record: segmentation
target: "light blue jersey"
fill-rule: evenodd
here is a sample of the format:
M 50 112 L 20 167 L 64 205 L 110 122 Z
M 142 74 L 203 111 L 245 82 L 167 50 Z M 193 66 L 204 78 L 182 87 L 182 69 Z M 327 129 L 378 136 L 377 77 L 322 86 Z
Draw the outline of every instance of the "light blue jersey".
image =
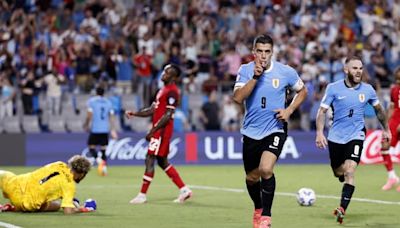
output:
M 92 112 L 92 116 L 91 131 L 93 133 L 109 133 L 110 129 L 109 118 L 110 115 L 114 114 L 114 110 L 113 109 L 112 104 L 107 98 L 100 96 L 96 96 L 90 98 L 87 103 L 89 113 L 90 112 Z
M 376 93 L 372 86 L 366 83 L 362 83 L 353 88 L 347 87 L 343 79 L 329 84 L 322 100 L 320 106 L 327 109 L 332 106 L 333 112 L 333 123 L 329 131 L 328 140 L 340 144 L 345 144 L 352 140 L 365 140 L 364 121 L 364 115 L 365 109 L 368 103 L 375 107 L 379 102 Z
M 259 140 L 275 132 L 284 132 L 284 123 L 276 118 L 276 114 L 273 110 L 285 108 L 286 94 L 286 89 L 289 88 L 293 90 L 298 91 L 303 88 L 304 84 L 295 70 L 291 67 L 272 60 L 270 68 L 265 71 L 258 81 L 254 89 L 248 98 L 245 100 L 246 112 L 242 128 L 241 129 L 241 133 L 253 139 Z M 255 64 L 254 62 L 249 62 L 251 63 L 241 65 L 238 74 L 235 85 L 235 88 L 242 87 L 253 77 Z

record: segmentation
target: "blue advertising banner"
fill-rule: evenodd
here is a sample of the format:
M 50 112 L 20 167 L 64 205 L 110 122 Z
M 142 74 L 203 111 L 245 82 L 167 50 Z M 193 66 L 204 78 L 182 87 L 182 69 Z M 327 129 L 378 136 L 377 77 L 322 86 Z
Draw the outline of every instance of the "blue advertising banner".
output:
M 172 163 L 181 165 L 188 164 L 242 164 L 242 137 L 240 133 L 215 132 L 191 132 L 189 133 L 175 134 L 171 140 L 169 157 Z M 74 134 L 70 133 L 62 134 L 56 134 L 30 134 L 26 136 L 26 165 L 33 166 L 38 166 L 59 160 L 65 161 L 74 154 L 82 154 L 91 158 L 86 145 L 88 134 Z M 282 164 L 306 164 L 329 163 L 328 152 L 324 150 L 317 149 L 314 142 L 315 138 L 315 132 L 301 132 L 291 131 L 289 136 L 284 146 L 279 161 Z M 144 138 L 146 134 L 140 133 L 121 133 L 118 140 L 110 140 L 106 153 L 109 165 L 143 165 L 147 150 L 147 143 Z

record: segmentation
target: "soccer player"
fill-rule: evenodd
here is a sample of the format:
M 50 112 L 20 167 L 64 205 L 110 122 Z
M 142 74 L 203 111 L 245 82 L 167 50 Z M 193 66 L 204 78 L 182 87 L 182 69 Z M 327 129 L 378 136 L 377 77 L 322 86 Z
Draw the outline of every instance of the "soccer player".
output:
M 363 145 L 366 135 L 364 124 L 364 109 L 368 103 L 374 107 L 377 117 L 384 129 L 383 136 L 384 140 L 390 140 L 391 135 L 389 131 L 385 112 L 380 104 L 375 91 L 372 86 L 366 83 L 362 82 L 363 62 L 359 57 L 353 56 L 346 59 L 344 69 L 346 75 L 345 79 L 334 82 L 329 84 L 323 97 L 318 112 L 316 122 L 316 146 L 320 148 L 326 148 L 328 145 L 331 164 L 332 169 L 335 177 L 339 178 L 339 182 L 344 182 L 340 204 L 340 206 L 334 210 L 337 222 L 342 223 L 344 218 L 345 213 L 355 189 L 354 183 L 356 167 L 360 161 Z M 330 106 L 333 111 L 333 122 L 328 135 L 328 141 L 324 135 L 325 116 Z
M 98 174 L 102 176 L 107 175 L 107 163 L 106 151 L 108 143 L 109 137 L 110 132 L 113 139 L 117 139 L 118 136 L 114 127 L 114 111 L 111 103 L 108 99 L 103 96 L 105 92 L 103 88 L 99 86 L 96 90 L 96 96 L 90 98 L 87 102 L 87 107 L 88 107 L 86 119 L 84 125 L 84 129 L 90 132 L 87 143 L 88 145 L 90 154 L 94 157 L 98 165 Z M 100 146 L 101 158 L 99 157 L 96 148 L 98 146 Z
M 8 204 L 4 207 L 0 205 L 0 209 L 5 210 L 28 212 L 40 212 L 57 211 L 62 207 L 65 214 L 71 214 L 81 212 L 87 212 L 91 210 L 87 208 L 77 208 L 74 204 L 73 200 L 76 190 L 75 183 L 78 183 L 85 178 L 91 167 L 89 160 L 83 156 L 75 155 L 69 159 L 68 164 L 60 161 L 49 164 L 32 172 L 20 175 L 16 175 L 11 172 L 0 170 L 0 185 L 4 197 L 9 199 L 12 205 Z
M 254 204 L 255 209 L 253 215 L 253 227 L 258 227 L 262 228 L 271 226 L 271 210 L 275 189 L 276 183 L 273 170 L 274 166 L 278 159 L 287 136 L 287 122 L 290 116 L 299 106 L 307 96 L 307 89 L 295 70 L 291 67 L 272 60 L 273 50 L 273 41 L 271 37 L 267 35 L 261 35 L 255 38 L 253 45 L 253 54 L 255 58 L 251 63 L 241 65 L 239 70 L 234 88 L 233 100 L 242 105 L 245 101 L 246 111 L 241 132 L 243 135 L 243 161 L 246 174 L 246 184 L 250 197 Z M 297 93 L 289 106 L 285 107 L 287 88 L 293 89 Z
M 386 169 L 388 174 L 388 178 L 386 184 L 382 188 L 382 190 L 389 190 L 399 183 L 399 179 L 395 172 L 389 151 L 390 148 L 395 149 L 397 144 L 400 139 L 399 137 L 400 113 L 400 68 L 397 68 L 394 73 L 395 77 L 395 83 L 391 89 L 390 95 L 391 99 L 390 106 L 388 112 L 388 116 L 390 117 L 389 122 L 389 126 L 392 137 L 391 141 L 382 140 L 381 150 L 381 154 L 383 158 Z M 400 192 L 400 185 L 397 189 L 398 192 Z
M 167 157 L 169 153 L 169 145 L 173 132 L 173 118 L 174 112 L 179 103 L 180 92 L 175 82 L 179 77 L 181 71 L 178 66 L 171 64 L 164 66 L 161 79 L 164 83 L 164 87 L 158 91 L 155 102 L 153 102 L 151 106 L 136 112 L 129 110 L 125 113 L 128 118 L 135 116 L 142 117 L 152 116 L 152 127 L 146 136 L 146 140 L 149 141 L 148 152 L 145 161 L 146 168 L 144 173 L 142 186 L 138 195 L 129 202 L 133 204 L 141 204 L 146 202 L 147 200 L 146 194 L 155 174 L 154 165 L 156 159 L 158 164 L 171 179 L 180 190 L 178 198 L 173 202 L 182 203 L 192 196 L 192 191 L 185 185 L 177 171 L 169 162 Z

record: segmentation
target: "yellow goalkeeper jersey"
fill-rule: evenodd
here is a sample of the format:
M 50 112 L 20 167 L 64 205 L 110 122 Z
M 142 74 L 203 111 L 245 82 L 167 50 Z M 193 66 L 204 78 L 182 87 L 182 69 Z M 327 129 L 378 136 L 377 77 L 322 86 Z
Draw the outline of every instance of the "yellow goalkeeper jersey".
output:
M 8 196 L 12 204 L 22 211 L 37 211 L 44 203 L 59 199 L 62 199 L 61 207 L 74 207 L 73 200 L 76 190 L 75 183 L 73 179 L 73 175 L 71 172 L 69 167 L 63 162 L 58 161 L 47 165 L 32 172 L 20 175 L 12 176 L 3 181 L 3 190 Z

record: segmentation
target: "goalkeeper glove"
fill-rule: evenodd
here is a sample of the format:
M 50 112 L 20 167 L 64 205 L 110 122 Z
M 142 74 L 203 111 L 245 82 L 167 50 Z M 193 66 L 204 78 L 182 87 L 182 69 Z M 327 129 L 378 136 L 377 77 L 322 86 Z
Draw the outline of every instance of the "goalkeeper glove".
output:
M 97 205 L 95 200 L 91 199 L 87 199 L 84 204 L 83 208 L 88 211 L 95 211 L 97 209 Z M 85 210 L 84 212 L 86 212 Z

